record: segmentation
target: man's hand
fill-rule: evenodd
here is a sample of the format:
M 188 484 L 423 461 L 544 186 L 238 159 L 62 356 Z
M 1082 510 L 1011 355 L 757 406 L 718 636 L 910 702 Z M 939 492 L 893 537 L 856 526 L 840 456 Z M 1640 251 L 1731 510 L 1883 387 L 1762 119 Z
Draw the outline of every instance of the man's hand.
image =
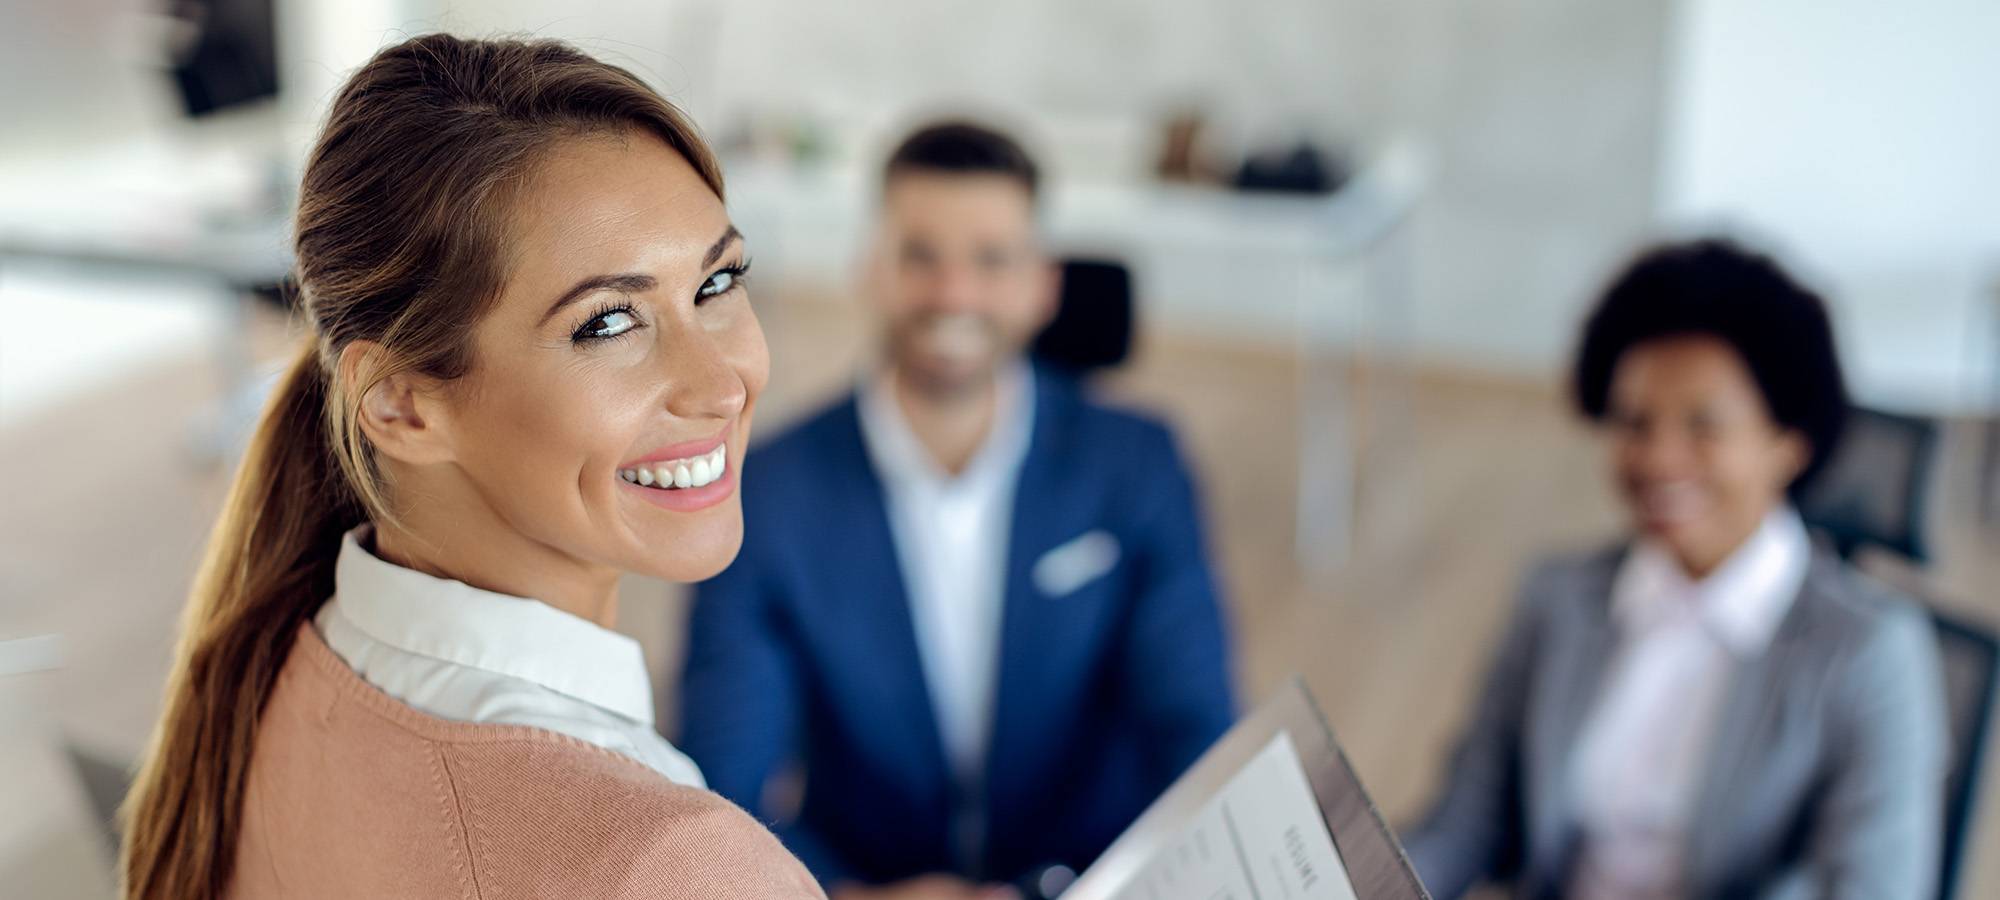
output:
M 884 885 L 866 885 L 850 882 L 837 884 L 831 894 L 831 900 L 1019 900 L 1020 894 L 1013 886 L 1002 884 L 977 884 L 954 875 L 943 873 L 931 873 Z

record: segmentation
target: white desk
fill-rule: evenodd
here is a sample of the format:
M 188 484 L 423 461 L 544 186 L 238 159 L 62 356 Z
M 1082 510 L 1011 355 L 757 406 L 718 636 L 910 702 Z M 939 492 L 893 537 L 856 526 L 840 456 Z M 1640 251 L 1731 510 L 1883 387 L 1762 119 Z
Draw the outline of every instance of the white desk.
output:
M 0 159 L 0 264 L 25 275 L 31 267 L 43 282 L 54 272 L 84 284 L 135 286 L 115 293 L 164 300 L 139 316 L 107 315 L 80 293 L 70 311 L 59 294 L 27 302 L 50 303 L 63 309 L 30 310 L 35 321 L 68 315 L 88 322 L 90 330 L 71 336 L 70 358 L 42 359 L 43 376 L 9 384 L 8 409 L 54 401 L 53 395 L 21 398 L 20 390 L 49 392 L 51 385 L 89 383 L 94 372 L 119 370 L 126 357 L 142 348 L 147 358 L 171 352 L 166 345 L 198 336 L 211 349 L 225 383 L 248 384 L 252 381 L 243 317 L 250 288 L 281 282 L 291 267 L 289 231 L 291 167 L 284 164 L 272 131 L 188 129 L 87 146 L 66 155 Z M 224 410 L 213 433 L 197 434 L 197 452 L 204 457 L 227 458 L 243 436 L 258 399 L 244 392 L 249 408 Z M 190 327 L 185 313 L 188 299 L 213 297 L 215 321 Z M 165 317 L 181 325 L 167 333 L 148 332 L 146 321 Z M 178 317 L 155 315 L 171 308 L 182 310 Z M 33 340 L 31 335 L 11 334 L 10 341 Z
M 72 153 L 0 160 L 0 253 L 75 260 L 105 265 L 195 272 L 242 285 L 280 280 L 290 267 L 288 220 L 295 168 L 282 162 L 277 137 L 260 133 L 215 135 L 193 132 L 143 135 L 78 149 Z

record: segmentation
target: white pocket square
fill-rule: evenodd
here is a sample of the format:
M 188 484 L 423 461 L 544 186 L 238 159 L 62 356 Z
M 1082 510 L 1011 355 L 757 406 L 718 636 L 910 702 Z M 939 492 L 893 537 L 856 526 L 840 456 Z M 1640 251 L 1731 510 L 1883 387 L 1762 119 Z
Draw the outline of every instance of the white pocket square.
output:
M 1119 541 L 1107 531 L 1097 529 L 1085 533 L 1046 552 L 1036 562 L 1032 571 L 1033 584 L 1046 597 L 1059 597 L 1068 594 L 1110 571 L 1117 563 L 1121 553 Z

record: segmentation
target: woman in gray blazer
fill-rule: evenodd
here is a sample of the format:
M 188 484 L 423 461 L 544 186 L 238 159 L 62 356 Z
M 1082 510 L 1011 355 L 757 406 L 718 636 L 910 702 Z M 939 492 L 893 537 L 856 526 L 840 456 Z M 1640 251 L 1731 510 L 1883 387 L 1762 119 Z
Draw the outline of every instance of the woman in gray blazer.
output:
M 1788 498 L 1817 471 L 1837 438 L 1847 400 L 1824 305 L 1768 259 L 1720 241 L 1662 247 L 1639 258 L 1608 290 L 1585 328 L 1575 376 L 1578 406 L 1605 431 L 1616 485 L 1632 519 L 1634 536 L 1597 552 L 1545 561 L 1531 572 L 1439 798 L 1405 847 L 1433 896 L 1450 900 L 1480 881 L 1510 884 L 1518 897 L 1641 900 L 1676 898 L 1868 898 L 1930 900 L 1938 868 L 1946 737 L 1941 669 L 1927 619 L 1916 605 L 1861 577 L 1809 540 Z

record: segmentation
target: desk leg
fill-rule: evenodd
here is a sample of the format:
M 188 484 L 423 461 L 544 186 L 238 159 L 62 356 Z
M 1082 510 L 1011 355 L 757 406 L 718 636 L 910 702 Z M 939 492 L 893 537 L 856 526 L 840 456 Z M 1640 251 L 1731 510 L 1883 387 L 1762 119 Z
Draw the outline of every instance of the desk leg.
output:
M 1299 431 L 1295 537 L 1295 562 L 1302 578 L 1311 583 L 1326 584 L 1346 565 L 1352 549 L 1355 487 L 1355 459 L 1350 372 L 1352 343 L 1341 326 L 1341 313 L 1349 310 L 1322 262 L 1307 259 L 1298 265 L 1297 420 Z

